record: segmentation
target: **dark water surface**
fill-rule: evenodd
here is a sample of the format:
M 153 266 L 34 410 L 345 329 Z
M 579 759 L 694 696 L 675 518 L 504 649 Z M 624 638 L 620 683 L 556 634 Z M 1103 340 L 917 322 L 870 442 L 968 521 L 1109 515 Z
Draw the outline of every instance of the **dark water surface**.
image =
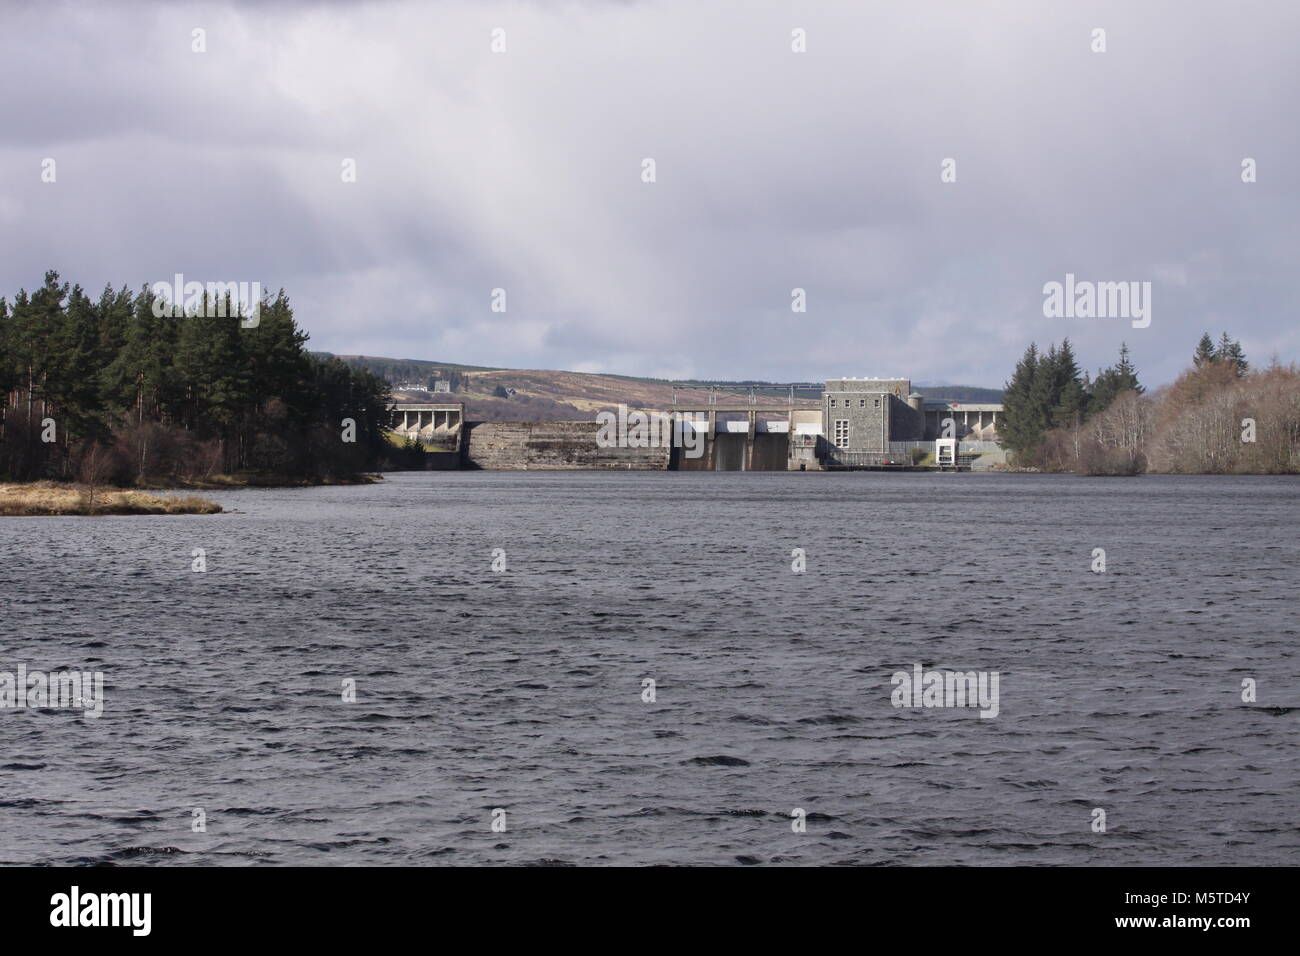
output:
M 458 863 L 1300 864 L 1299 481 L 1282 478 L 1151 477 L 1129 480 L 975 474 L 401 473 L 371 487 L 233 491 L 210 495 L 233 513 L 217 516 L 0 519 L 0 668 L 103 670 L 108 698 L 99 720 L 68 710 L 0 710 L 0 862 L 412 864 Z M 984 720 L 972 709 L 895 709 L 890 676 L 915 665 L 1000 673 L 1000 715 Z M 806 549 L 807 574 L 791 573 L 791 549 Z M 1241 702 L 1245 677 L 1258 681 L 1258 704 Z M 791 832 L 793 808 L 808 811 L 807 833 Z M 1093 548 L 1106 549 L 1107 573 L 1091 573 Z M 492 809 L 506 809 L 507 832 L 491 832 Z M 1093 808 L 1107 811 L 1107 833 L 1092 832 Z M 191 572 L 193 548 L 205 549 L 207 572 Z M 357 703 L 342 703 L 343 680 L 356 680 Z M 505 549 L 507 571 L 492 572 L 492 549 Z M 641 701 L 644 678 L 656 681 L 656 702 Z M 194 808 L 205 811 L 207 832 L 191 831 Z

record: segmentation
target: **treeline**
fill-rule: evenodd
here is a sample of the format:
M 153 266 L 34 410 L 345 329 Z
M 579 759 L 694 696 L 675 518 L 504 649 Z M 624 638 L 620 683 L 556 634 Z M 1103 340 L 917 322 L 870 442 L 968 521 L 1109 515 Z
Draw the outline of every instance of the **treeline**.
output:
M 242 474 L 272 480 L 338 480 L 378 467 L 389 447 L 381 431 L 389 425 L 389 388 L 381 378 L 335 359 L 311 356 L 284 292 L 263 296 L 257 323 L 243 328 L 234 303 L 227 300 L 224 311 L 203 306 L 183 316 L 158 307 L 153 291 L 106 288 L 95 300 L 51 270 L 35 292 L 19 291 L 10 302 L 0 297 L 0 447 L 0 480 L 63 479 L 128 485 L 207 480 L 216 475 Z
M 338 356 L 352 367 L 362 368 L 394 384 L 406 382 L 424 382 L 438 378 L 450 379 L 457 384 L 465 382 L 464 371 L 489 371 L 490 368 L 412 359 L 396 359 L 358 355 L 356 356 Z M 314 353 L 324 357 L 331 353 Z
M 1210 473 L 1288 474 L 1300 471 L 1300 369 L 1274 361 L 1266 370 L 1252 370 L 1239 343 L 1224 333 L 1216 344 L 1206 332 L 1192 354 L 1192 366 L 1173 383 L 1147 396 L 1123 346 L 1119 361 L 1093 379 L 1079 373 L 1068 341 L 1042 355 L 1031 344 L 1008 384 L 1001 436 L 1018 466 L 1095 475 L 1131 475 L 1146 472 L 1199 474 Z
M 1091 417 L 1104 411 L 1122 393 L 1130 391 L 1140 394 L 1144 391 L 1130 358 L 1126 344 L 1122 343 L 1117 364 L 1098 372 L 1096 381 L 1080 369 L 1071 344 L 1067 337 L 1059 347 L 1053 344 L 1041 355 L 1035 343 L 1031 343 L 1004 389 L 1004 419 L 998 430 L 1003 444 L 1024 464 L 1030 464 L 1043 445 L 1049 432 L 1055 429 L 1077 429 Z

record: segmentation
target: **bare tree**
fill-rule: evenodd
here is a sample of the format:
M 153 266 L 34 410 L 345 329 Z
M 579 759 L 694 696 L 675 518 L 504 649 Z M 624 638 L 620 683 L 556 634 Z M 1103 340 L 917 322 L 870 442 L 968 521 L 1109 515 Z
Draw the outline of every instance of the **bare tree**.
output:
M 94 514 L 96 507 L 96 496 L 98 488 L 110 470 L 110 450 L 98 442 L 90 442 L 82 453 L 79 465 L 79 478 L 85 489 L 83 497 L 87 514 Z

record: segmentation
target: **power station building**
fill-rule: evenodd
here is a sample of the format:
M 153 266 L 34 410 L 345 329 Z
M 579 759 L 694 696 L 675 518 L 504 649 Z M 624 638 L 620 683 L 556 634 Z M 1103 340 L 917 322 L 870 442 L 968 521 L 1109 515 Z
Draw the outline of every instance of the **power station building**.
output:
M 1001 404 L 928 401 L 905 379 L 866 379 L 844 378 L 826 381 L 822 395 L 822 418 L 823 456 L 829 461 L 851 461 L 854 456 L 873 456 L 906 455 L 912 447 L 942 438 L 956 439 L 964 443 L 997 441 L 997 427 Z

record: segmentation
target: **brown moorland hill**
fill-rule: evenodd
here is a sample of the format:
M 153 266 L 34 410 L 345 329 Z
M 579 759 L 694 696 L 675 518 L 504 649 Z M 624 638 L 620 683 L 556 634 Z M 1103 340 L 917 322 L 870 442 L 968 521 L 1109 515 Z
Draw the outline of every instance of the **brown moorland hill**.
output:
M 467 419 L 489 421 L 518 420 L 546 421 L 589 420 L 602 410 L 611 410 L 624 403 L 631 409 L 665 410 L 672 409 L 675 395 L 678 404 L 704 405 L 709 401 L 708 388 L 676 389 L 669 383 L 602 374 L 551 370 L 477 370 L 461 372 L 458 392 L 432 394 L 425 391 L 393 391 L 396 401 L 465 401 Z M 749 403 L 748 390 L 733 390 L 717 392 L 717 403 L 731 405 Z M 755 405 L 778 408 L 788 404 L 788 394 L 781 395 L 770 392 L 755 395 Z M 498 388 L 513 392 L 507 399 L 494 394 Z

